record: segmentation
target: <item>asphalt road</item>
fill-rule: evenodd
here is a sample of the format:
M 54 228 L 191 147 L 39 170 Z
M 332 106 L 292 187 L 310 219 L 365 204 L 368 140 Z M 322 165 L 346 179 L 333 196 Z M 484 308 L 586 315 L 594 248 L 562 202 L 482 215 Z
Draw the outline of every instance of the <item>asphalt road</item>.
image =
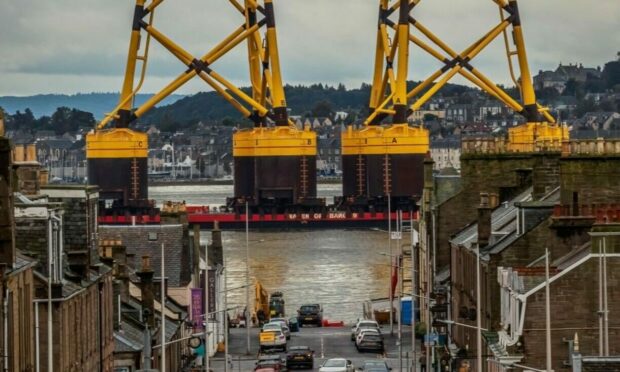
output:
M 362 353 L 357 351 L 354 344 L 350 339 L 350 326 L 338 328 L 326 327 L 322 328 L 310 327 L 303 327 L 300 332 L 292 333 L 287 346 L 308 346 L 315 351 L 315 361 L 313 371 L 318 371 L 322 363 L 329 358 L 341 357 L 351 360 L 356 367 L 362 366 L 364 360 L 375 359 L 381 359 L 386 360 L 389 366 L 395 371 L 399 371 L 399 352 L 397 332 L 397 326 L 394 326 L 394 335 L 390 336 L 389 326 L 383 326 L 382 331 L 384 333 L 386 350 L 385 354 L 380 354 L 368 352 Z M 247 354 L 247 341 L 245 329 L 231 329 L 229 340 L 229 353 L 233 364 L 227 371 L 232 372 L 248 372 L 253 371 L 258 353 L 258 329 L 251 329 L 250 341 L 250 355 Z M 411 338 L 410 327 L 403 327 L 402 340 L 402 371 L 410 371 L 408 367 L 411 363 Z M 210 362 L 211 368 L 215 371 L 224 371 L 224 353 L 218 353 Z M 419 357 L 419 342 L 416 349 Z

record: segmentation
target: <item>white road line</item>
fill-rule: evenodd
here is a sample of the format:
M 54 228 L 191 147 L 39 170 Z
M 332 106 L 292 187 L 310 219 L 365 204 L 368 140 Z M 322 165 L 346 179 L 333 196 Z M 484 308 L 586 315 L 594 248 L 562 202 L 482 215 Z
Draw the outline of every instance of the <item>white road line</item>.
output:
M 324 339 L 322 335 L 321 337 L 321 359 L 325 358 L 324 357 Z

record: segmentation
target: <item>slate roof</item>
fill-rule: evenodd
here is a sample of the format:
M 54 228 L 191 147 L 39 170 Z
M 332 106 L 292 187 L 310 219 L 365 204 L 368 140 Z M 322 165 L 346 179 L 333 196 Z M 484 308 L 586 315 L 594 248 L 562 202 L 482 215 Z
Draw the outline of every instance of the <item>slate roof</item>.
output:
M 515 202 L 521 202 L 531 200 L 532 187 L 529 188 L 507 203 L 503 203 L 492 212 L 492 231 L 496 232 L 507 231 L 512 231 L 514 228 L 515 219 L 516 215 L 516 209 Z M 473 223 L 455 235 L 449 240 L 452 244 L 470 247 L 472 243 L 476 242 L 478 237 L 477 228 L 477 223 Z
M 128 263 L 135 271 L 140 269 L 142 256 L 149 255 L 151 267 L 155 271 L 154 277 L 161 277 L 161 246 L 163 242 L 165 249 L 165 273 L 170 287 L 186 287 L 191 280 L 191 258 L 188 250 L 184 250 L 183 241 L 183 225 L 154 225 L 120 226 L 99 225 L 99 240 L 121 240 L 126 247 L 126 253 L 135 255 L 133 262 Z M 156 234 L 156 240 L 149 240 L 149 234 Z
M 492 228 L 493 236 L 489 245 L 482 250 L 487 254 L 495 254 L 500 252 L 508 247 L 524 233 L 517 234 L 517 218 L 518 206 L 529 208 L 546 208 L 550 210 L 559 199 L 560 194 L 558 188 L 544 196 L 541 200 L 533 201 L 531 199 L 532 187 L 528 189 L 510 201 L 501 205 L 492 212 Z M 471 248 L 473 243 L 477 241 L 478 236 L 477 231 L 478 228 L 477 223 L 473 223 L 453 237 L 450 241 L 452 244 L 456 244 Z M 536 220 L 530 222 L 524 229 L 528 230 L 532 229 L 548 216 L 550 212 L 544 211 L 535 215 Z

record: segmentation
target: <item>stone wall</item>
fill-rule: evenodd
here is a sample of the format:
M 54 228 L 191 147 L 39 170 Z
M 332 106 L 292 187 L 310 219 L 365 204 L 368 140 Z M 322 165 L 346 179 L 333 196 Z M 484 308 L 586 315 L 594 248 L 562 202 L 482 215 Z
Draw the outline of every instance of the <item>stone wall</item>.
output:
M 578 332 L 580 351 L 582 355 L 599 355 L 599 330 L 598 275 L 599 271 L 598 258 L 592 258 L 582 265 L 551 284 L 551 334 L 553 365 L 554 371 L 570 371 L 563 363 L 570 360 L 567 343 L 563 340 L 573 340 L 574 334 Z M 523 345 L 526 357 L 521 364 L 542 368 L 545 364 L 546 359 L 545 332 L 545 292 L 544 288 L 528 298 L 523 338 Z M 617 314 L 620 310 L 620 258 L 608 258 L 607 266 L 608 274 L 608 301 L 610 314 Z M 618 355 L 620 351 L 620 318 L 609 316 L 609 337 L 610 355 Z
M 584 205 L 620 203 L 620 154 L 615 156 L 567 156 L 562 158 L 560 167 L 561 179 L 561 204 L 565 206 L 571 206 L 575 205 L 578 208 Z M 574 215 L 580 215 L 577 210 Z
M 11 187 L 11 145 L 9 140 L 5 138 L 0 138 L 0 265 L 5 265 L 9 268 L 13 265 L 16 256 L 13 227 L 14 222 L 13 217 L 13 193 Z
M 530 186 L 534 186 L 533 195 L 538 198 L 559 185 L 558 173 L 560 153 L 469 153 L 463 155 L 461 159 L 461 177 L 462 189 L 458 194 L 447 200 L 436 208 L 437 254 L 437 267 L 441 268 L 449 264 L 450 260 L 449 238 L 476 220 L 480 192 L 494 193 L 498 194 L 500 203 L 510 199 Z
M 42 188 L 41 193 L 47 195 L 50 202 L 61 203 L 63 210 L 63 222 L 64 250 L 68 258 L 69 264 L 73 266 L 77 272 L 82 272 L 91 265 L 99 262 L 99 255 L 97 249 L 97 231 L 98 227 L 97 218 L 98 188 L 91 186 L 62 186 L 50 185 Z
M 85 371 L 111 371 L 113 367 L 113 352 L 114 348 L 113 327 L 113 284 L 111 272 L 109 272 L 82 289 L 75 289 L 81 292 L 70 298 L 53 304 L 53 335 L 54 371 L 80 372 Z M 47 322 L 47 303 L 41 303 L 39 309 L 40 357 L 41 361 L 46 361 L 48 353 Z M 42 372 L 47 372 L 47 362 L 42 362 L 41 367 Z
M 0 319 L 7 319 L 8 324 L 7 335 L 7 345 L 4 344 L 4 337 L 0 337 L 0 349 L 8 358 L 8 371 L 14 372 L 23 371 L 34 371 L 35 361 L 34 323 L 34 309 L 33 305 L 34 291 L 32 263 L 18 259 L 18 271 L 10 272 L 0 280 L 0 303 L 4 304 L 4 288 L 8 290 L 7 314 L 3 314 L 5 308 L 0 306 Z M 0 322 L 0 334 L 4 335 L 4 322 Z
M 490 258 L 488 262 L 483 261 L 481 270 L 482 296 L 482 305 L 483 323 L 495 330 L 500 326 L 501 305 L 499 284 L 496 279 L 498 267 L 524 267 L 544 255 L 546 247 L 550 250 L 551 260 L 557 259 L 567 254 L 573 249 L 582 245 L 589 240 L 588 230 L 574 230 L 569 233 L 550 228 L 548 219 L 517 239 L 508 247 L 502 251 L 495 254 L 489 254 Z M 475 279 L 476 267 L 476 256 L 473 251 L 460 247 L 452 247 L 451 281 L 452 285 L 452 314 L 454 319 L 459 322 L 466 322 L 466 319 L 459 319 L 459 312 L 462 307 L 476 310 L 476 283 Z M 453 335 L 455 342 L 461 346 L 466 345 L 468 337 L 475 337 L 475 330 L 473 334 L 466 330 L 459 330 Z
M 15 243 L 22 253 L 38 261 L 37 270 L 47 276 L 48 234 L 48 222 L 46 219 L 28 218 L 16 218 L 15 223 Z

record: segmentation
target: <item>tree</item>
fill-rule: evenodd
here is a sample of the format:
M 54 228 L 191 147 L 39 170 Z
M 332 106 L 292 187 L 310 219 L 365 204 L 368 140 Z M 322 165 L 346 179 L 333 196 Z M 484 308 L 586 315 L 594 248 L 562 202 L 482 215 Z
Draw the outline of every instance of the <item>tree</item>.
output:
M 428 122 L 438 120 L 438 118 L 437 116 L 432 114 L 427 113 L 425 114 L 424 115 L 423 120 L 424 122 Z
M 26 108 L 23 114 L 18 110 L 12 117 L 12 125 L 13 129 L 31 130 L 35 128 L 35 118 L 32 112 L 29 108 Z
M 606 63 L 602 73 L 602 77 L 604 81 L 607 88 L 612 90 L 615 86 L 620 85 L 620 60 L 614 61 Z
M 590 99 L 586 99 L 579 101 L 575 109 L 575 113 L 577 117 L 581 117 L 588 112 L 591 112 L 596 110 L 596 105 L 593 99 L 589 98 Z
M 563 94 L 565 96 L 571 96 L 575 97 L 579 100 L 581 100 L 585 95 L 585 90 L 582 84 L 573 79 L 569 79 L 566 84 Z
M 332 104 L 328 101 L 323 100 L 316 103 L 312 109 L 311 114 L 315 117 L 330 117 L 332 116 L 334 112 Z

